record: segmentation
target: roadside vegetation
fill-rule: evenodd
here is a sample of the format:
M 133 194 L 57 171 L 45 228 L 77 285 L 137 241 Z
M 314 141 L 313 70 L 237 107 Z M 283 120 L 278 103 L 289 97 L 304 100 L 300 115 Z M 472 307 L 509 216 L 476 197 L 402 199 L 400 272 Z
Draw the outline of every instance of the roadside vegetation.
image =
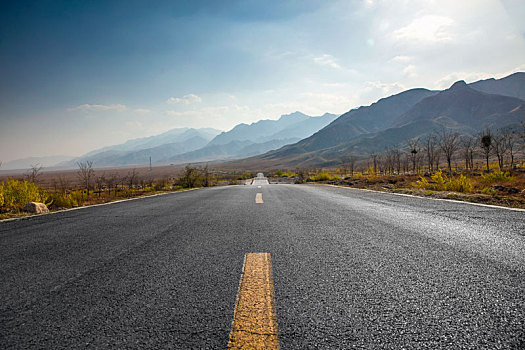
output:
M 304 173 L 303 178 L 296 177 L 296 183 L 312 182 L 425 196 L 440 198 L 450 198 L 474 202 L 485 203 L 514 207 L 525 208 L 525 125 L 519 130 L 485 130 L 474 137 L 464 136 L 445 130 L 433 134 L 424 139 L 411 139 L 399 147 L 385 150 L 380 153 L 371 153 L 364 157 L 359 157 L 353 154 L 341 156 L 339 166 L 325 169 L 295 169 L 294 174 Z M 282 169 L 273 173 L 291 173 Z
M 42 167 L 34 164 L 24 175 L 17 178 L 9 177 L 0 182 L 0 219 L 29 215 L 22 210 L 27 202 L 37 202 L 46 204 L 50 211 L 54 211 L 138 197 L 184 190 L 193 188 L 237 184 L 244 184 L 247 179 L 253 178 L 255 174 L 247 172 L 232 172 L 210 169 L 207 165 L 199 167 L 189 165 L 181 170 L 174 171 L 173 174 L 160 177 L 155 177 L 149 174 L 148 169 L 131 169 L 124 173 L 112 172 L 93 168 L 93 162 L 79 162 L 77 172 L 66 174 L 58 174 L 54 177 L 43 179 L 44 175 Z

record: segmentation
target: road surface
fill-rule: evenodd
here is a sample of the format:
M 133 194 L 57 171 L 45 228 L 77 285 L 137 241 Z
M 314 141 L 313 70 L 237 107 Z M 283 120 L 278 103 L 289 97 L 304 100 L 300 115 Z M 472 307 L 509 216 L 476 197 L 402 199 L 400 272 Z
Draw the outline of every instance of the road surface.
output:
M 279 344 L 282 349 L 515 349 L 525 348 L 525 212 L 326 186 L 304 185 L 256 185 L 250 186 L 227 186 L 183 192 L 0 223 L 0 349 L 27 348 L 132 348 L 219 349 L 227 347 L 245 253 L 271 253 Z M 259 193 L 263 203 L 255 201 Z

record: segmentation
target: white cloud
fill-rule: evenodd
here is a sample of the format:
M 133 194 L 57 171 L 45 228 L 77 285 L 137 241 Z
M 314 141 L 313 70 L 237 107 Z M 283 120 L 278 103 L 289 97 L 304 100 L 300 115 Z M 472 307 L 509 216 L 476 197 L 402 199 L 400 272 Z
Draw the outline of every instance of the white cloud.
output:
M 395 62 L 406 63 L 412 61 L 412 57 L 408 56 L 399 55 L 392 58 L 391 61 Z
M 138 109 L 134 109 L 133 111 L 138 114 L 147 114 L 152 112 L 149 109 L 139 108 Z
M 183 111 L 167 110 L 164 113 L 181 127 L 183 126 L 188 127 L 213 127 L 219 129 L 226 129 L 242 122 L 246 122 L 255 121 L 261 119 L 262 115 L 250 109 L 250 107 L 233 104 L 231 105 L 224 105 L 205 107 L 197 109 Z
M 192 104 L 199 103 L 203 100 L 198 96 L 194 94 L 189 94 L 187 95 L 186 95 L 181 98 L 174 97 L 170 97 L 166 102 L 169 104 L 179 104 L 188 105 Z
M 420 43 L 422 42 L 433 43 L 444 43 L 452 41 L 454 37 L 450 28 L 454 25 L 454 21 L 451 18 L 447 17 L 432 15 L 427 15 L 422 17 L 417 18 L 407 25 L 393 32 L 394 38 L 399 41 L 404 41 Z
M 127 110 L 127 106 L 120 104 L 104 105 L 88 104 L 84 104 L 68 109 L 68 111 L 117 111 L 121 112 Z
M 331 55 L 327 54 L 323 54 L 322 56 L 314 58 L 314 62 L 320 65 L 327 66 L 337 69 L 339 69 L 342 67 L 336 62 L 336 58 Z
M 390 94 L 399 92 L 403 90 L 405 90 L 405 86 L 402 84 L 397 82 L 391 83 L 384 83 L 380 81 L 368 81 L 370 82 L 366 82 L 366 86 L 363 90 L 366 92 L 370 92 L 375 90 L 379 90 L 382 93 L 386 95 L 381 97 L 386 97 L 387 94 Z
M 409 64 L 403 69 L 403 73 L 409 78 L 412 78 L 417 77 L 416 68 L 416 66 L 411 64 Z

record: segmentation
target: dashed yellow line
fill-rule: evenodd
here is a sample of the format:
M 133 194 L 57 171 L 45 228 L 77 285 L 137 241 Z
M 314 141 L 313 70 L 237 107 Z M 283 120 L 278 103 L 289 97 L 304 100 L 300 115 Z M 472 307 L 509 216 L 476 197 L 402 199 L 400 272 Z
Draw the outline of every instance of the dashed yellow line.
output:
M 257 204 L 261 204 L 265 202 L 263 201 L 262 197 L 262 193 L 257 193 L 256 196 L 255 201 Z
M 276 314 L 270 253 L 247 253 L 245 258 L 242 276 L 239 288 L 229 341 L 228 349 L 279 349 L 278 331 Z

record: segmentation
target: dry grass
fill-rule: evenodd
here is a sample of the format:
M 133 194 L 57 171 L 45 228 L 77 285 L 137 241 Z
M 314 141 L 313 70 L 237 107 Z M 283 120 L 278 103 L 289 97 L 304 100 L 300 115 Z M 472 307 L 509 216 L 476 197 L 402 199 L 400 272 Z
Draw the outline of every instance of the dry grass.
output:
M 484 180 L 481 173 L 467 173 L 463 174 L 468 178 L 472 185 L 472 189 L 470 193 L 466 193 L 443 190 L 443 191 L 421 188 L 413 185 L 421 181 L 421 176 L 413 175 L 359 176 L 348 177 L 345 179 L 333 179 L 329 181 L 322 181 L 322 183 L 388 192 L 410 194 L 420 196 L 436 198 L 451 199 L 510 207 L 521 208 L 525 208 L 525 169 L 520 169 L 512 172 L 512 178 L 505 180 L 488 182 Z M 428 181 L 432 181 L 431 177 L 424 177 Z

